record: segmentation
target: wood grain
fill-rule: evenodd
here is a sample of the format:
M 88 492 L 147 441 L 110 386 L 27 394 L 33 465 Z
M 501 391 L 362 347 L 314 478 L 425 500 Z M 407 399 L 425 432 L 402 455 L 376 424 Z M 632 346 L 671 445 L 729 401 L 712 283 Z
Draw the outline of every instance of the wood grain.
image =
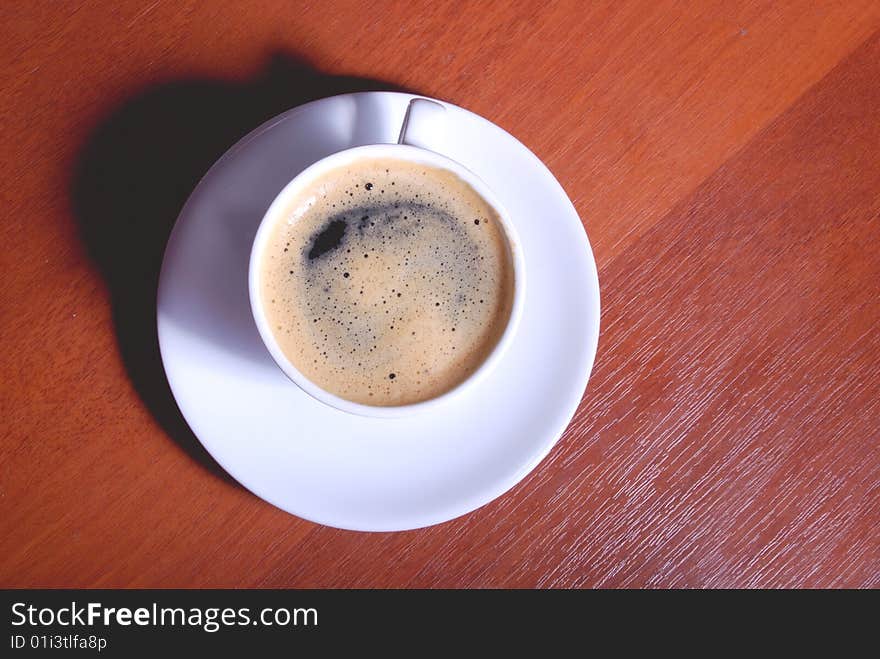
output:
M 0 586 L 523 587 L 880 587 L 880 338 L 880 6 L 876 2 L 600 3 L 209 2 L 155 2 L 5 3 L 0 10 L 0 196 L 3 206 L 0 306 L 2 443 L 0 447 Z M 206 456 L 171 406 L 156 355 L 150 302 L 163 243 L 183 200 L 213 159 L 260 121 L 300 102 L 332 93 L 370 88 L 405 88 L 462 104 L 504 126 L 544 159 L 570 194 L 587 226 L 601 272 L 603 317 L 598 359 L 584 400 L 563 439 L 537 470 L 511 492 L 469 516 L 432 528 L 397 534 L 356 534 L 313 525 L 272 508 L 236 485 Z

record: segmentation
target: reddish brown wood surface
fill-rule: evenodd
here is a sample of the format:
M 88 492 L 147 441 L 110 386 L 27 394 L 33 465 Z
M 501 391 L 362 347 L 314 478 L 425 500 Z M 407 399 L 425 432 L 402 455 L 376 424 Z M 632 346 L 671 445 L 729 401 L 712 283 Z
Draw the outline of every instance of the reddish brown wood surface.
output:
M 452 586 L 739 586 L 880 587 L 880 3 L 865 2 L 484 2 L 160 2 L 5 2 L 0 9 L 0 197 L 2 205 L 0 524 L 0 586 Z M 567 189 L 583 219 L 595 250 L 603 296 L 602 333 L 593 377 L 571 427 L 541 466 L 507 495 L 467 516 L 432 528 L 397 534 L 361 534 L 320 527 L 276 510 L 233 483 L 205 454 L 172 407 L 156 355 L 152 299 L 162 247 L 181 204 L 213 159 L 260 121 L 305 100 L 348 90 L 401 88 L 450 100 L 500 123 L 543 158 Z

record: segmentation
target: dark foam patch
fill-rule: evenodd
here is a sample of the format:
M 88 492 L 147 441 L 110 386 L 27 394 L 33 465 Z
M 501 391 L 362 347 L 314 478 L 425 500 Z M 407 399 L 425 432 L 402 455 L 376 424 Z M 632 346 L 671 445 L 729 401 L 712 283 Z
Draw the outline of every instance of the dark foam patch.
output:
M 308 260 L 314 260 L 337 248 L 341 244 L 347 229 L 347 222 L 343 219 L 336 219 L 329 221 L 324 227 L 313 239 L 311 247 L 308 253 Z

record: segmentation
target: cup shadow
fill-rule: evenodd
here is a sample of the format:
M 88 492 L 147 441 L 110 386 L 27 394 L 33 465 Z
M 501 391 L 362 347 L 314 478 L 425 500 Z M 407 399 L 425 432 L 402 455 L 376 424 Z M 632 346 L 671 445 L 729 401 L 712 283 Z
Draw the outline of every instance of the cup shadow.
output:
M 160 358 L 156 321 L 157 288 L 166 242 L 184 203 L 207 170 L 235 142 L 264 121 L 303 103 L 338 94 L 368 91 L 406 91 L 398 86 L 374 79 L 328 75 L 316 70 L 302 59 L 286 54 L 273 55 L 264 73 L 251 81 L 231 82 L 215 79 L 187 79 L 147 88 L 112 111 L 91 134 L 78 154 L 70 182 L 70 199 L 82 242 L 104 279 L 109 292 L 119 352 L 138 395 L 170 438 L 209 472 L 231 484 L 238 485 L 212 458 L 186 424 L 171 393 Z M 235 313 L 233 318 L 216 317 L 212 326 L 220 331 L 210 339 L 232 345 L 235 332 L 257 333 L 252 320 Z M 370 126 L 356 124 L 352 141 L 366 144 Z M 255 230 L 260 216 L 244 218 L 243 235 Z M 226 321 L 241 323 L 240 327 L 222 325 Z M 197 330 L 208 329 L 204 322 Z

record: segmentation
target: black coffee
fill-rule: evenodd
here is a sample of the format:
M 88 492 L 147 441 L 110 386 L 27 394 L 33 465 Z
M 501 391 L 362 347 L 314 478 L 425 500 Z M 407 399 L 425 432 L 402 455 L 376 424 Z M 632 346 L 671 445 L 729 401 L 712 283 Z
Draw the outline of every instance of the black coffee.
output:
M 395 159 L 369 159 L 326 173 L 295 199 L 272 233 L 261 262 L 261 294 L 274 335 L 286 356 L 302 373 L 324 389 L 345 399 L 372 405 L 401 405 L 433 398 L 456 386 L 476 370 L 496 345 L 510 317 L 514 281 L 508 243 L 495 211 L 471 186 L 449 171 Z

